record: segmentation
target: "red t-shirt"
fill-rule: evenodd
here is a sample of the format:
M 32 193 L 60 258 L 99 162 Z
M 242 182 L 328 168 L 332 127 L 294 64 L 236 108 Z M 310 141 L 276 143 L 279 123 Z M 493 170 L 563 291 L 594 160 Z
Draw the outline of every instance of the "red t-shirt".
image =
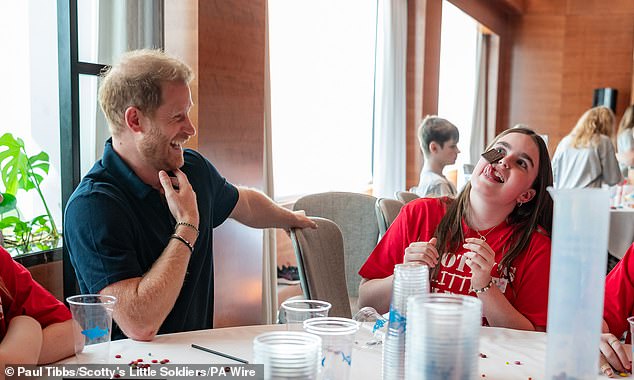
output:
M 622 336 L 625 331 L 629 331 L 629 324 L 626 319 L 634 314 L 634 283 L 633 279 L 634 273 L 634 244 L 629 247 L 624 256 L 608 275 L 606 279 L 605 290 L 604 317 L 611 333 L 618 337 Z
M 43 328 L 51 324 L 65 321 L 71 318 L 70 312 L 63 303 L 58 300 L 34 280 L 28 270 L 14 260 L 4 248 L 0 247 L 0 276 L 11 297 L 0 291 L 0 341 L 6 334 L 9 323 L 12 318 L 21 315 L 27 315 L 37 320 Z
M 526 250 L 516 258 L 508 273 L 508 278 L 504 278 L 498 265 L 494 265 L 491 273 L 494 282 L 514 307 L 537 327 L 546 328 L 551 244 L 550 238 L 539 232 L 534 232 Z M 403 262 L 405 249 L 413 242 L 430 240 L 446 211 L 445 198 L 422 198 L 406 204 L 359 272 L 362 277 L 368 279 L 384 278 L 393 274 L 394 266 Z M 469 292 L 471 285 L 471 270 L 465 262 L 464 252 L 468 251 L 461 246 L 454 255 L 447 255 L 441 262 L 440 271 L 430 284 L 433 292 L 441 292 L 468 295 L 475 295 Z M 510 246 L 510 240 L 514 227 L 504 222 L 488 232 L 485 239 L 496 254 L 496 264 L 500 262 Z M 462 226 L 466 238 L 480 238 L 479 234 L 463 221 Z

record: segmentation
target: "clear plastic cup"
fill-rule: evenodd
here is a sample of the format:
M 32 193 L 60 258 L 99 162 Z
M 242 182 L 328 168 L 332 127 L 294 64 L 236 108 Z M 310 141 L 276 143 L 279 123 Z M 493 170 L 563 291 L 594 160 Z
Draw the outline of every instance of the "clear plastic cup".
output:
M 405 379 L 412 380 L 434 380 L 438 379 L 451 380 L 474 380 L 479 378 L 478 366 L 479 354 L 479 340 L 482 310 L 482 303 L 478 298 L 469 296 L 446 294 L 429 294 L 410 297 L 408 301 L 408 318 L 405 363 Z
M 253 344 L 254 356 L 254 364 L 264 364 L 264 380 L 274 379 L 301 380 L 299 379 L 316 380 L 318 375 L 318 364 L 321 353 L 322 340 L 319 336 L 303 332 L 292 331 L 274 332 L 261 334 L 254 338 Z
M 281 304 L 284 319 L 288 331 L 303 331 L 303 322 L 309 319 L 319 317 L 327 317 L 332 304 L 325 301 L 313 300 L 287 300 Z
M 320 364 L 320 380 L 347 380 L 352 362 L 352 351 L 355 335 L 359 328 L 359 323 L 349 318 L 327 317 L 320 317 L 307 320 L 303 323 L 304 331 L 320 336 L 322 340 L 322 354 Z
M 388 319 L 385 318 L 372 307 L 364 307 L 357 312 L 352 318 L 359 323 L 360 327 L 359 331 L 357 334 L 355 343 L 362 349 L 376 349 L 377 347 L 381 347 L 386 335 L 388 326 Z
M 414 295 L 428 294 L 430 289 L 429 284 L 429 270 L 427 266 L 414 263 L 400 264 L 395 266 L 388 328 L 383 347 L 383 355 L 382 370 L 384 380 L 401 380 L 404 376 L 404 363 L 406 338 L 407 312 L 407 298 Z
M 116 297 L 112 296 L 93 294 L 87 295 L 78 295 L 66 298 L 68 302 L 74 322 L 74 327 L 75 353 L 78 363 L 88 363 L 92 364 L 107 363 L 110 357 L 110 345 L 112 325 L 112 315 L 116 301 Z

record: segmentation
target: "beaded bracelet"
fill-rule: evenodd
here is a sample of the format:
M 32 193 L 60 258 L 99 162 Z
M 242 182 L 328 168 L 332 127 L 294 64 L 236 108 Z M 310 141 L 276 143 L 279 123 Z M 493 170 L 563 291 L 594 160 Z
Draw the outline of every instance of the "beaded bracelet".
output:
M 182 222 L 177 222 L 175 225 L 175 229 L 180 225 L 182 225 L 188 227 L 196 231 L 197 236 L 199 235 L 199 231 L 197 227 L 196 226 L 192 224 L 187 222 L 184 222 L 180 221 Z
M 194 248 L 192 244 L 187 240 L 181 236 L 175 233 L 170 236 L 170 239 L 176 239 L 180 241 L 186 245 L 189 249 L 191 253 L 192 254 L 193 254 Z
M 470 291 L 476 294 L 479 294 L 484 293 L 489 290 L 492 286 L 494 283 L 492 278 L 485 287 L 479 289 L 475 289 L 471 288 Z

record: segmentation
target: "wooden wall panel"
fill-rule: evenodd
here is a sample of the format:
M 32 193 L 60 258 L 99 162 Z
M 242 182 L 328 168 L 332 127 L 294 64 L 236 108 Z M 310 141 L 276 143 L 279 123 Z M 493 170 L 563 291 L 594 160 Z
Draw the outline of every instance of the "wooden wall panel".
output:
M 476 2 L 469 0 L 448 0 L 454 5 L 486 27 L 499 35 L 503 34 L 506 29 L 506 22 L 508 17 L 510 17 L 508 11 L 509 7 L 504 6 L 504 0 L 497 0 L 498 5 L 484 4 L 481 2 Z M 515 7 L 511 7 L 512 10 L 515 11 Z
M 567 0 L 567 14 L 586 15 L 609 14 L 634 14 L 634 1 L 630 0 L 612 0 L 608 1 L 602 0 Z M 605 19 L 600 23 L 609 23 L 609 21 Z
M 198 0 L 164 0 L 164 25 L 165 31 L 164 36 L 165 50 L 166 52 L 179 58 L 188 64 L 196 74 L 198 71 Z M 196 75 L 190 85 L 191 92 L 194 105 L 190 112 L 190 117 L 194 125 L 198 126 L 198 75 Z M 187 147 L 195 149 L 198 147 L 197 134 L 188 140 Z
M 621 115 L 629 104 L 631 88 L 630 83 L 632 76 L 632 51 L 624 46 L 631 46 L 634 33 L 634 23 L 629 15 L 610 15 L 610 22 L 605 22 L 605 16 L 597 15 L 589 15 L 577 16 L 567 16 L 564 56 L 561 119 L 561 126 L 565 133 L 565 126 L 572 128 L 582 113 L 592 106 L 593 91 L 595 88 L 610 87 L 618 89 L 617 106 L 617 114 Z
M 419 176 L 423 163 L 423 157 L 419 147 L 417 136 L 417 129 L 423 117 L 430 114 L 437 114 L 438 106 L 441 22 L 442 0 L 417 0 L 408 2 L 408 33 L 406 94 L 407 92 L 406 119 L 406 187 L 409 188 L 418 184 Z
M 525 4 L 526 0 L 498 0 L 496 1 L 500 4 L 499 7 L 508 10 L 508 13 L 518 14 L 522 14 L 525 10 Z
M 511 101 L 508 111 L 510 121 L 526 123 L 542 132 L 550 134 L 549 147 L 551 154 L 562 137 L 569 133 L 581 114 L 592 105 L 593 89 L 601 87 L 613 87 L 618 89 L 617 118 L 620 118 L 625 108 L 632 100 L 633 75 L 634 15 L 634 3 L 630 0 L 617 0 L 607 5 L 601 0 L 526 0 L 526 12 L 514 26 L 515 36 L 512 61 L 512 79 L 509 87 Z
M 553 141 L 552 136 L 559 134 L 558 127 L 560 125 L 559 112 L 561 105 L 562 78 L 560 73 L 563 69 L 563 53 L 565 30 L 565 20 L 564 16 L 558 16 L 537 14 L 525 16 L 519 19 L 514 37 L 514 43 L 512 59 L 510 94 L 510 109 L 507 128 L 518 123 L 526 124 L 540 133 L 549 134 L 549 142 Z
M 555 15 L 562 15 L 566 13 L 567 5 L 567 0 L 525 0 L 524 14 L 534 14 L 539 13 Z
M 264 106 L 265 0 L 198 0 L 198 12 L 199 44 L 198 48 L 199 106 L 198 111 L 199 129 L 198 148 L 231 183 L 262 189 L 264 184 Z M 250 229 L 230 219 L 214 231 L 215 283 L 215 327 L 255 324 L 261 323 L 262 309 L 262 230 Z
M 63 273 L 62 260 L 42 264 L 34 265 L 27 267 L 33 278 L 37 282 L 41 285 L 60 301 L 64 302 L 63 287 Z
M 428 0 L 409 0 L 408 5 L 408 32 L 406 74 L 406 168 L 406 187 L 409 188 L 418 184 L 419 176 L 423 161 L 417 138 L 417 129 L 423 117 L 423 81 L 424 73 L 426 12 L 425 7 Z

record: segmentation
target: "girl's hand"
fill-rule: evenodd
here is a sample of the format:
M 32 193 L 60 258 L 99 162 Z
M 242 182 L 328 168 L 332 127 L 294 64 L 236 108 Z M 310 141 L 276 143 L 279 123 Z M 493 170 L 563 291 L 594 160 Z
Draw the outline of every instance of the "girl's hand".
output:
M 624 346 L 620 342 L 618 338 L 612 334 L 608 333 L 601 334 L 600 344 L 601 358 L 600 362 L 601 366 L 601 370 L 606 376 L 610 377 L 614 374 L 612 368 L 616 369 L 617 372 L 622 373 L 631 371 L 631 366 Z
M 495 263 L 495 254 L 489 245 L 484 240 L 475 238 L 466 238 L 463 247 L 469 250 L 464 254 L 467 258 L 466 263 L 471 269 L 472 272 L 471 285 L 473 289 L 480 289 L 485 287 L 491 282 L 491 271 Z
M 420 263 L 426 265 L 430 267 L 435 267 L 437 264 L 439 256 L 438 252 L 436 248 L 437 238 L 433 237 L 429 242 L 414 242 L 410 244 L 408 248 L 405 249 L 405 251 L 403 263 L 411 263 L 409 262 Z

